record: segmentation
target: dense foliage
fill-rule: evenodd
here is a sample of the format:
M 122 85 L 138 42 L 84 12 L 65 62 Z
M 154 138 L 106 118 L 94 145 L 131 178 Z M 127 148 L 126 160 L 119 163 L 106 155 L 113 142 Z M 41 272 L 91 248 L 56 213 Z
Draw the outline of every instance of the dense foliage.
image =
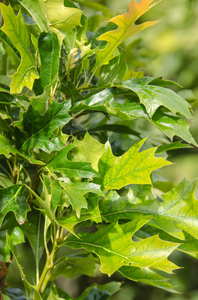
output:
M 171 274 L 173 270 L 178 268 L 174 263 L 168 260 L 168 256 L 176 249 L 197 258 L 198 230 L 198 203 L 194 196 L 194 192 L 197 182 L 184 180 L 176 187 L 157 175 L 158 169 L 171 164 L 166 159 L 166 151 L 174 149 L 186 148 L 197 145 L 189 131 L 190 123 L 192 117 L 190 104 L 167 86 L 179 86 L 172 81 L 145 76 L 140 72 L 135 72 L 127 66 L 125 50 L 119 45 L 133 35 L 158 22 L 139 23 L 139 18 L 155 5 L 154 0 L 130 1 L 128 13 L 112 17 L 105 26 L 96 28 L 99 24 L 97 16 L 88 19 L 77 4 L 82 2 L 87 5 L 106 12 L 106 7 L 90 1 L 48 0 L 12 0 L 9 6 L 0 3 L 3 24 L 0 31 L 2 56 L 6 52 L 6 60 L 1 63 L 2 72 L 0 87 L 0 158 L 1 162 L 0 179 L 0 259 L 1 263 L 0 276 L 0 288 L 3 289 L 10 262 L 14 257 L 19 269 L 27 295 L 16 289 L 5 289 L 4 293 L 11 299 L 72 299 L 69 295 L 54 284 L 54 280 L 61 275 L 71 278 L 79 273 L 93 276 L 98 264 L 101 272 L 110 276 L 117 271 L 130 280 L 143 282 L 171 292 L 177 292 L 166 277 L 166 273 Z M 17 246 L 26 240 L 30 242 L 34 254 L 36 268 L 34 282 L 29 282 L 21 265 Z M 110 284 L 103 289 L 95 285 L 88 288 L 78 299 L 108 299 L 120 286 Z M 139 128 L 135 127 L 136 121 L 142 117 L 162 132 L 161 138 L 147 138 Z M 66 246 L 73 249 L 70 255 L 63 255 L 60 249 Z M 172 142 L 175 135 L 188 143 Z M 46 261 L 44 266 L 40 263 L 42 255 Z M 120 139 L 121 133 L 124 139 Z

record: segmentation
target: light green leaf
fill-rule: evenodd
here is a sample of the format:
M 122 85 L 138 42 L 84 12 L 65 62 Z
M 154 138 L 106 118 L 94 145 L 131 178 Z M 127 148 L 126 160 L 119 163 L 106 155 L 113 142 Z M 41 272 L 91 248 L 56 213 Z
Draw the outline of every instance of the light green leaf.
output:
M 98 11 L 101 11 L 103 14 L 108 16 L 111 15 L 111 12 L 109 8 L 104 5 L 102 5 L 102 4 L 91 1 L 83 0 L 76 0 L 78 1 L 74 1 L 85 6 L 89 7 Z
M 11 154 L 16 155 L 16 154 L 23 159 L 28 161 L 29 163 L 34 164 L 40 165 L 44 165 L 44 163 L 43 162 L 32 158 L 33 157 L 27 156 L 25 155 L 20 152 L 10 144 L 10 142 L 6 137 L 1 134 L 0 135 L 0 155 L 2 154 L 9 158 L 11 157 Z
M 92 166 L 92 168 L 98 171 L 98 162 L 105 150 L 105 146 L 104 145 L 100 143 L 95 139 L 87 132 L 85 135 L 84 139 L 81 141 L 80 141 L 75 138 L 74 139 L 73 145 L 77 146 L 74 149 L 72 155 L 76 155 L 72 158 L 72 161 L 79 162 L 90 162 Z
M 116 49 L 125 39 L 129 38 L 135 34 L 153 25 L 158 22 L 147 22 L 140 24 L 136 25 L 135 22 L 145 13 L 157 3 L 151 4 L 154 0 L 142 0 L 141 2 L 137 2 L 133 0 L 131 1 L 129 5 L 129 10 L 126 14 L 115 16 L 108 21 L 114 23 L 118 26 L 115 30 L 108 31 L 97 38 L 101 41 L 107 41 L 107 44 L 105 48 L 97 52 L 96 62 L 98 66 L 102 65 L 107 64 L 112 57 L 113 53 Z
M 12 43 L 20 53 L 21 57 L 21 62 L 18 68 L 16 73 L 12 77 L 12 82 L 10 88 L 10 93 L 12 94 L 21 92 L 24 86 L 27 86 L 31 90 L 33 86 L 34 80 L 39 77 L 37 73 L 36 68 L 34 62 L 34 58 L 28 48 L 30 44 L 28 33 L 25 25 L 23 19 L 21 12 L 16 16 L 11 6 L 7 6 L 1 3 L 0 2 L 1 13 L 4 19 L 4 25 L 0 28 L 4 33 L 8 35 Z
M 74 226 L 86 221 L 90 220 L 91 222 L 95 222 L 97 223 L 102 222 L 98 205 L 99 196 L 93 195 L 88 197 L 87 197 L 86 201 L 88 205 L 88 209 L 82 209 L 80 216 L 80 218 L 77 217 L 76 213 L 70 214 L 68 216 L 64 217 L 60 217 L 56 219 L 57 223 L 61 226 L 68 230 L 72 233 L 75 234 L 74 231 Z
M 44 9 L 44 5 L 41 5 L 41 1 L 37 0 L 18 0 L 18 1 L 28 12 L 33 18 L 39 27 L 40 30 L 43 31 L 48 32 L 49 28 L 48 25 L 48 21 L 46 15 L 46 13 Z
M 92 183 L 81 182 L 77 183 L 70 184 L 70 185 L 66 183 L 62 183 L 60 182 L 61 187 L 64 189 L 63 191 L 67 196 L 73 208 L 76 212 L 78 219 L 80 216 L 80 212 L 82 208 L 87 208 L 88 204 L 84 195 L 90 192 L 95 193 L 102 196 L 104 194 L 103 193 L 100 189 L 100 185 L 99 185 Z
M 101 263 L 101 271 L 110 275 L 121 267 L 130 265 L 134 267 L 147 268 L 149 267 L 170 273 L 177 267 L 166 259 L 168 255 L 180 245 L 160 240 L 158 236 L 156 236 L 137 242 L 132 241 L 131 237 L 134 233 L 150 220 L 151 217 L 140 215 L 140 216 L 123 225 L 113 224 L 104 226 L 94 233 L 92 234 L 89 233 L 79 234 L 80 239 L 74 236 L 70 237 L 65 241 L 65 245 L 75 249 L 85 248 L 88 251 L 94 252 L 95 254 L 99 256 Z
M 30 105 L 27 112 L 23 116 L 23 122 L 24 130 L 28 133 L 29 137 L 26 141 L 22 146 L 22 150 L 27 153 L 32 148 L 36 149 L 40 149 L 47 153 L 51 153 L 52 151 L 56 151 L 60 150 L 65 146 L 64 142 L 61 137 L 61 134 L 57 135 L 53 133 L 57 128 L 61 128 L 71 120 L 71 118 L 68 112 L 70 105 L 70 101 L 66 101 L 62 103 L 58 103 L 58 102 L 54 100 L 47 110 L 46 115 L 42 116 Z
M 150 176 L 151 172 L 162 167 L 163 166 L 171 164 L 163 158 L 158 158 L 154 156 L 156 148 L 152 148 L 142 152 L 138 152 L 143 144 L 145 140 L 144 139 L 130 148 L 125 154 L 119 157 L 116 157 L 113 155 L 110 147 L 108 147 L 106 151 L 101 158 L 99 162 L 99 169 L 100 173 L 103 178 L 103 184 L 104 190 L 113 189 L 120 189 L 125 186 L 129 184 L 150 184 L 151 182 Z
M 151 85 L 151 77 L 144 77 L 139 79 L 137 78 L 133 78 L 126 81 L 117 85 L 118 87 L 131 90 L 137 94 L 140 100 L 140 103 L 144 104 L 145 107 L 150 117 L 152 117 L 156 110 L 161 106 L 168 108 L 175 116 L 178 112 L 179 113 L 185 116 L 189 119 L 192 117 L 190 110 L 191 106 L 190 104 L 172 90 L 159 86 Z
M 45 1 L 45 5 L 48 21 L 49 19 L 50 26 L 63 31 L 68 31 L 75 27 L 76 26 L 81 25 L 80 21 L 81 19 L 82 11 L 76 8 L 72 7 L 65 7 L 63 3 L 65 2 L 62 0 L 55 0 L 57 1 L 51 0 L 47 0 Z
M 25 222 L 26 216 L 28 211 L 30 211 L 30 207 L 28 206 L 27 201 L 24 195 L 24 186 L 19 185 L 15 185 L 8 188 L 0 189 L 0 198 L 1 202 L 0 207 L 1 205 L 0 216 L 0 225 L 2 224 L 3 220 L 8 212 L 13 211 L 16 217 L 16 219 L 19 224 L 23 224 Z
M 187 144 L 184 144 L 179 141 L 180 142 L 174 142 L 170 144 L 162 145 L 157 148 L 156 154 L 159 153 L 163 153 L 161 152 L 168 151 L 178 149 L 187 148 L 191 148 L 193 147 Z
M 49 172 L 54 173 L 52 172 L 57 172 L 66 176 L 70 178 L 75 177 L 83 177 L 88 178 L 97 177 L 98 173 L 91 167 L 91 163 L 87 162 L 75 162 L 69 161 L 66 157 L 69 151 L 75 147 L 74 145 L 70 144 L 69 144 L 56 155 L 46 166 L 46 170 Z
M 143 284 L 148 284 L 162 289 L 172 293 L 178 293 L 174 288 L 168 281 L 167 279 L 151 270 L 148 268 L 142 268 L 128 267 L 124 266 L 119 269 L 119 272 L 125 277 L 131 280 L 135 281 L 139 281 L 145 283 Z

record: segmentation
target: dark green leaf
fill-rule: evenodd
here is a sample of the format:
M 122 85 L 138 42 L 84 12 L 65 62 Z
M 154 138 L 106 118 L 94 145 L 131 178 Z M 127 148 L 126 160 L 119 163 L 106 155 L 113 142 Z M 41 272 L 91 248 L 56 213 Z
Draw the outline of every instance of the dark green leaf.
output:
M 57 129 L 62 127 L 69 122 L 71 118 L 68 112 L 70 105 L 69 101 L 61 103 L 57 103 L 55 99 L 48 109 L 44 116 L 40 116 L 40 114 L 30 105 L 28 110 L 23 116 L 23 120 L 24 130 L 28 133 L 29 137 L 22 147 L 22 150 L 26 152 L 33 148 L 36 149 L 40 149 L 47 153 L 51 153 L 52 151 L 56 151 L 60 150 L 65 146 L 63 141 L 60 136 L 52 133 Z
M 15 185 L 8 188 L 0 189 L 0 225 L 1 225 L 4 218 L 8 212 L 13 211 L 16 217 L 16 219 L 19 224 L 23 224 L 26 218 L 27 212 L 30 211 L 30 207 L 28 206 L 27 201 L 24 195 L 24 186 L 19 185 Z

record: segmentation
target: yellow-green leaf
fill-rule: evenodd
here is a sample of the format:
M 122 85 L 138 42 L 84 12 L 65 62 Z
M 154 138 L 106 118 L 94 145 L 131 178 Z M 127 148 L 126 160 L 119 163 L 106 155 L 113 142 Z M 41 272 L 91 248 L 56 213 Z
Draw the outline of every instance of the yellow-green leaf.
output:
M 10 93 L 12 94 L 21 92 L 24 86 L 29 87 L 27 88 L 32 89 L 34 81 L 38 76 L 34 62 L 34 57 L 28 49 L 30 42 L 28 34 L 21 12 L 16 16 L 11 6 L 7 6 L 0 3 L 1 13 L 4 19 L 4 24 L 1 29 L 10 39 L 12 43 L 19 52 L 21 56 L 21 62 L 16 72 L 12 77 L 12 82 L 10 88 Z
M 110 147 L 108 147 L 106 151 L 101 158 L 99 162 L 99 171 L 103 178 L 103 184 L 104 190 L 115 189 L 120 189 L 125 186 L 129 184 L 151 184 L 150 176 L 151 172 L 166 165 L 171 164 L 163 158 L 158 158 L 154 156 L 156 148 L 152 148 L 142 152 L 138 152 L 146 139 L 143 140 L 131 147 L 124 155 L 117 157 L 113 155 Z
M 134 0 L 132 0 L 129 5 L 129 10 L 126 14 L 115 16 L 108 21 L 114 23 L 119 27 L 115 30 L 111 30 L 101 35 L 98 39 L 102 41 L 107 41 L 107 46 L 103 49 L 99 50 L 97 54 L 97 64 L 100 66 L 106 64 L 108 64 L 109 60 L 113 57 L 113 53 L 116 48 L 126 39 L 143 30 L 153 25 L 159 21 L 151 21 L 136 25 L 135 23 L 137 20 L 157 3 L 153 3 L 153 0 L 142 0 L 141 2 L 137 2 Z

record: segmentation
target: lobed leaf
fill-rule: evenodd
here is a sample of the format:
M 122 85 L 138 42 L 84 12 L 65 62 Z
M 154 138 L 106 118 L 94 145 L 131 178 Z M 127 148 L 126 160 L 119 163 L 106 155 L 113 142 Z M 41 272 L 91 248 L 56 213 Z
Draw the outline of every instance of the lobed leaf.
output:
M 98 40 L 103 41 L 107 41 L 107 44 L 105 48 L 100 50 L 97 52 L 96 61 L 97 65 L 100 66 L 108 63 L 111 58 L 113 58 L 113 53 L 116 49 L 124 40 L 141 31 L 157 23 L 158 22 L 147 22 L 137 25 L 135 23 L 140 17 L 150 9 L 157 3 L 152 4 L 154 0 L 143 0 L 140 2 L 136 2 L 135 0 L 131 0 L 129 7 L 129 11 L 125 14 L 114 17 L 108 21 L 114 23 L 119 27 L 115 30 L 112 30 L 105 33 L 98 37 Z
M 39 78 L 36 69 L 33 56 L 29 50 L 30 43 L 28 33 L 20 11 L 16 17 L 13 10 L 11 6 L 7 6 L 1 3 L 0 2 L 1 13 L 4 19 L 4 25 L 1 29 L 10 39 L 15 48 L 19 51 L 21 58 L 21 62 L 18 68 L 16 73 L 12 77 L 12 82 L 10 88 L 10 93 L 12 94 L 21 92 L 24 86 L 27 86 L 31 91 L 35 79 Z
M 0 190 L 0 201 L 1 199 L 0 206 L 0 225 L 1 225 L 6 215 L 11 211 L 13 211 L 16 217 L 16 219 L 19 224 L 23 224 L 25 222 L 26 216 L 28 211 L 30 211 L 30 207 L 28 206 L 27 201 L 24 195 L 24 186 L 19 185 L 15 185 L 7 188 L 1 189 Z
M 62 140 L 60 135 L 54 133 L 55 130 L 63 126 L 68 123 L 72 119 L 68 112 L 70 105 L 70 101 L 59 103 L 55 100 L 54 100 L 48 109 L 44 116 L 42 116 L 30 105 L 27 112 L 23 116 L 23 125 L 24 129 L 28 134 L 29 136 L 22 146 L 22 150 L 26 152 L 30 151 L 33 147 L 36 151 L 36 149 L 40 149 L 45 152 L 50 153 L 53 151 L 57 151 L 62 149 L 65 145 L 63 140 Z
M 94 252 L 100 258 L 101 264 L 101 271 L 110 275 L 112 274 L 121 267 L 130 265 L 134 267 L 146 268 L 150 267 L 159 270 L 171 273 L 176 266 L 167 260 L 168 255 L 180 245 L 160 240 L 158 236 L 156 236 L 137 242 L 133 242 L 131 238 L 133 234 L 151 219 L 151 217 L 140 215 L 132 221 L 122 225 L 114 224 L 104 226 L 94 233 L 92 234 L 88 233 L 78 234 L 78 238 L 74 236 L 70 237 L 65 241 L 65 245 L 75 249 L 85 248 L 88 251 Z
M 99 171 L 103 179 L 103 186 L 104 190 L 113 189 L 120 189 L 125 186 L 129 184 L 150 184 L 151 182 L 150 176 L 151 172 L 162 167 L 163 166 L 171 164 L 163 158 L 158 158 L 154 156 L 156 149 L 152 148 L 142 152 L 138 152 L 143 144 L 145 140 L 144 139 L 130 148 L 125 154 L 119 157 L 115 157 L 112 152 L 109 146 L 106 151 L 101 158 L 99 162 Z

